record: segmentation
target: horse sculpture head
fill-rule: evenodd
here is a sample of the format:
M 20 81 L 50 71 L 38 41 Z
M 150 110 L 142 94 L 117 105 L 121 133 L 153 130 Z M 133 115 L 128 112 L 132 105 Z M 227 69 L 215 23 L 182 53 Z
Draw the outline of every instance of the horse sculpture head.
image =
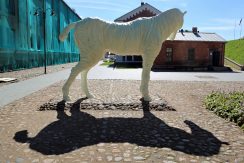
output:
M 165 12 L 169 15 L 165 18 L 169 19 L 166 21 L 171 22 L 170 24 L 171 33 L 169 37 L 170 40 L 174 40 L 175 37 L 178 30 L 182 28 L 184 21 L 184 16 L 187 12 L 188 11 L 182 12 L 178 9 L 177 8 L 171 9 Z

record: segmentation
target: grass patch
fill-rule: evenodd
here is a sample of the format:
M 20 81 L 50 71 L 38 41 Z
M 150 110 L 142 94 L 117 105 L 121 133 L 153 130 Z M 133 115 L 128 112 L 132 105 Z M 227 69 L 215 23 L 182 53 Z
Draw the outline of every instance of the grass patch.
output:
M 121 69 L 129 69 L 142 68 L 142 63 L 116 63 L 112 61 L 105 61 L 101 64 L 99 65 L 102 66 L 107 66 L 112 68 Z
M 110 66 L 114 64 L 114 62 L 110 61 L 105 61 L 101 64 L 99 65 L 102 66 Z
M 229 41 L 226 43 L 225 50 L 225 56 L 229 58 L 242 65 L 244 65 L 244 41 L 243 39 L 241 40 L 235 40 Z
M 244 92 L 233 92 L 229 93 L 219 92 L 213 92 L 205 98 L 204 103 L 204 104 L 207 109 L 212 111 L 219 116 L 230 121 L 234 122 L 244 130 Z

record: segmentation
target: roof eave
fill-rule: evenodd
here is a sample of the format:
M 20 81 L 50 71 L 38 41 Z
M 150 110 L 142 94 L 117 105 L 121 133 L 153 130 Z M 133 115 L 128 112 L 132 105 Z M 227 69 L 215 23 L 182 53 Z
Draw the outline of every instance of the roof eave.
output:
M 61 0 L 74 14 L 80 19 L 82 19 L 69 5 L 63 0 Z
M 146 3 L 142 6 L 140 6 L 129 12 L 125 14 L 114 20 L 114 22 L 123 22 L 122 18 L 125 17 L 125 16 L 130 14 L 131 13 L 132 13 L 142 7 L 146 5 L 152 8 L 158 12 L 159 13 L 161 13 L 161 11 L 147 3 Z
M 188 42 L 214 42 L 225 43 L 228 41 L 217 41 L 203 40 L 171 40 L 167 39 L 166 41 L 177 41 L 181 42 L 179 41 Z

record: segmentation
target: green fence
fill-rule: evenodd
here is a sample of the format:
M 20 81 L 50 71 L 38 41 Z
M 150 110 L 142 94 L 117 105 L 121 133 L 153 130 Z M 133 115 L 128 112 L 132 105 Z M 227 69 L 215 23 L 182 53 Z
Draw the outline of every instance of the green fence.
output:
M 75 21 L 80 20 L 79 16 L 62 1 L 64 0 L 0 0 L 0 71 L 17 70 L 17 69 L 37 67 L 44 65 L 44 40 L 45 38 L 46 47 L 47 65 L 59 64 L 77 61 L 79 60 L 79 54 L 73 39 L 73 31 L 65 42 L 61 42 L 57 39 L 59 34 L 67 24 Z M 46 12 L 46 19 L 44 19 L 42 10 Z M 52 8 L 56 15 L 51 15 Z M 44 25 L 45 27 L 46 34 L 44 37 Z M 39 15 L 34 14 L 38 10 Z

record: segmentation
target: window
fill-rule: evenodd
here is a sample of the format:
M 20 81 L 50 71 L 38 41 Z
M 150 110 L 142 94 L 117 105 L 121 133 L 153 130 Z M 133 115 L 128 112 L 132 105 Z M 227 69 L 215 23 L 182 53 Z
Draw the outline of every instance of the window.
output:
M 166 48 L 166 62 L 168 63 L 172 63 L 173 61 L 173 48 Z
M 30 37 L 30 46 L 32 50 L 34 47 L 34 42 L 32 34 L 33 35 L 31 32 Z
M 132 61 L 132 56 L 127 56 L 127 61 Z
M 69 12 L 67 8 L 65 8 L 64 11 L 64 20 L 65 22 L 64 29 L 65 27 L 66 26 L 70 23 L 69 18 L 69 13 L 67 12 Z M 71 40 L 70 37 L 71 35 L 69 35 L 68 34 L 67 41 L 69 44 Z
M 6 6 L 8 10 L 8 13 L 11 15 L 15 15 L 15 0 L 7 0 L 6 2 Z
M 191 62 L 195 60 L 195 49 L 194 48 L 190 48 L 189 50 L 188 48 L 188 61 L 192 61 Z
M 126 57 L 125 56 L 121 57 L 124 59 L 121 60 L 126 61 Z
M 134 61 L 138 61 L 141 62 L 142 61 L 142 57 L 140 56 L 134 56 Z

